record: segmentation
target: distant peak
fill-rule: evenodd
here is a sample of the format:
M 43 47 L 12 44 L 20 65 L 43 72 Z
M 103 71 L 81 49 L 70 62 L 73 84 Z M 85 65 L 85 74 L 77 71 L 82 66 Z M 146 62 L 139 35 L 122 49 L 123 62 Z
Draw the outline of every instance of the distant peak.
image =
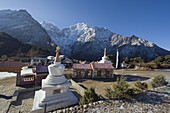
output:
M 11 12 L 13 10 L 9 9 L 3 9 L 5 10 L 0 10 L 1 11 L 5 12 L 9 12 L 10 11 Z
M 41 25 L 43 28 L 56 30 L 59 31 L 59 29 L 55 24 L 48 22 L 44 21 L 40 23 L 42 24 Z
M 20 9 L 19 12 L 24 12 L 28 13 L 27 10 L 23 9 Z
M 28 13 L 25 9 L 21 9 L 17 11 L 18 10 L 5 9 L 4 10 L 0 10 L 0 12 L 4 12 L 9 13 L 15 12 Z
M 10 14 L 14 12 L 18 12 L 16 10 L 6 9 L 2 10 L 0 10 L 0 13 L 3 14 Z
M 28 13 L 28 11 L 24 9 L 21 9 L 17 12 L 28 16 L 32 16 Z
M 48 25 L 57 26 L 55 24 L 50 22 L 44 21 L 42 21 L 41 24 Z
M 133 35 L 130 37 L 136 37 L 139 38 L 137 36 Z
M 78 23 L 75 25 L 80 26 L 85 26 L 83 25 L 87 26 L 87 23 L 85 23 L 81 22 L 83 23 Z
M 31 18 L 31 16 L 27 11 L 23 9 L 17 10 L 6 9 L 4 10 L 0 10 L 0 14 L 2 15 L 6 15 L 15 14 L 15 15 L 19 14 L 20 16 L 20 14 L 26 16 L 30 16 Z
M 82 22 L 83 23 L 77 23 L 69 27 L 76 27 L 78 28 L 83 27 L 87 27 L 88 25 L 87 24 Z

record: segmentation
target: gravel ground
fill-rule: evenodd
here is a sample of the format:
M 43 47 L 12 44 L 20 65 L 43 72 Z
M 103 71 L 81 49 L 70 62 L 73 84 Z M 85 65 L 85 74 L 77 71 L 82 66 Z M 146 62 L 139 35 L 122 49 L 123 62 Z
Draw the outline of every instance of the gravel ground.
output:
M 19 88 L 15 87 L 15 77 L 10 77 L 12 78 L 7 78 L 0 80 L 0 113 L 6 113 L 8 109 L 8 107 L 10 104 L 13 94 L 15 91 L 16 90 Z
M 27 92 L 21 93 L 19 94 L 18 99 L 16 103 L 17 104 L 11 105 L 11 106 L 9 110 L 9 113 L 30 113 L 33 105 L 34 91 L 29 91 L 31 92 Z
M 88 105 L 84 106 L 85 107 L 80 106 L 76 106 L 71 108 L 67 108 L 62 110 L 55 111 L 52 113 L 61 112 L 69 112 L 80 113 L 84 112 L 89 113 L 135 113 L 170 113 L 170 87 L 161 87 L 163 88 L 153 89 L 156 91 L 144 92 L 144 93 L 137 96 L 135 100 L 131 102 L 125 101 L 120 101 L 112 100 L 102 101 Z M 15 77 L 10 77 L 12 78 L 8 78 L 1 80 L 0 81 L 0 113 L 6 113 L 7 110 L 11 100 L 13 94 L 15 90 L 18 90 L 18 87 L 15 87 Z M 17 104 L 11 105 L 8 113 L 30 113 L 32 108 L 33 101 L 34 95 L 34 91 L 28 91 L 30 92 L 20 93 L 20 94 L 17 101 Z M 152 77 L 156 75 L 164 75 L 169 82 L 170 82 L 170 72 L 168 71 L 123 71 L 124 74 L 135 74 L 147 77 Z M 121 74 L 122 72 L 121 71 L 117 71 L 117 73 Z
M 120 100 L 121 101 L 115 100 L 108 100 L 100 101 L 88 104 L 89 105 L 80 106 L 76 106 L 51 112 L 52 113 L 84 113 L 82 112 L 87 113 L 170 113 L 170 94 L 168 93 L 164 93 L 156 91 L 146 91 L 148 92 L 144 92 L 136 96 L 134 100 L 130 101 Z M 164 91 L 169 90 L 169 88 L 164 87 Z

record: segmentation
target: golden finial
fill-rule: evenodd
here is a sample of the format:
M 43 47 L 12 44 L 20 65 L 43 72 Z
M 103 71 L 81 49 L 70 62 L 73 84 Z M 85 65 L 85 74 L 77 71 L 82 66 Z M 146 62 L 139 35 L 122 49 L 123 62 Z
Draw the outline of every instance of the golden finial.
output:
M 60 47 L 58 45 L 56 48 L 56 57 L 55 62 L 58 62 L 59 60 L 59 53 Z

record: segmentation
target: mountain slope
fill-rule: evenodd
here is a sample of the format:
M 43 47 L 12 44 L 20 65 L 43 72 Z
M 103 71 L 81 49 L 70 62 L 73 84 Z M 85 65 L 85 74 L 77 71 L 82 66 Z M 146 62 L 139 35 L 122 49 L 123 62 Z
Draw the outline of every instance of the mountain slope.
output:
M 2 32 L 0 32 L 0 58 L 3 55 L 7 55 L 9 57 L 20 56 L 24 57 L 22 56 L 30 56 L 30 57 L 34 56 L 38 56 L 42 55 L 46 56 L 49 52 L 50 51 L 39 49 L 41 48 L 38 48 L 28 44 L 24 44 L 11 36 L 6 33 Z
M 133 36 L 129 37 L 125 37 L 121 35 L 114 33 L 113 33 L 107 29 L 102 27 L 91 27 L 86 24 L 82 23 L 78 23 L 74 25 L 67 28 L 61 29 L 61 30 L 57 27 L 55 25 L 44 22 L 41 24 L 43 27 L 51 37 L 51 38 L 57 45 L 61 46 L 61 52 L 67 56 L 71 58 L 73 58 L 83 60 L 99 60 L 103 55 L 103 49 L 107 47 L 107 54 L 115 55 L 116 53 L 116 49 L 119 49 L 120 59 L 122 59 L 125 57 L 130 57 L 128 58 L 137 57 L 141 57 L 146 60 L 151 60 L 159 56 L 163 56 L 169 54 L 170 54 L 170 52 L 159 47 L 155 44 L 142 39 L 133 35 Z
M 24 43 L 26 43 L 37 46 L 37 47 L 46 48 L 50 48 L 49 42 L 50 44 L 51 40 L 47 33 L 37 21 L 33 19 L 31 15 L 25 10 L 18 10 L 20 11 L 13 10 L 15 11 L 9 10 L 0 10 L 0 32 L 5 32 L 14 37 L 15 38 L 16 38 Z

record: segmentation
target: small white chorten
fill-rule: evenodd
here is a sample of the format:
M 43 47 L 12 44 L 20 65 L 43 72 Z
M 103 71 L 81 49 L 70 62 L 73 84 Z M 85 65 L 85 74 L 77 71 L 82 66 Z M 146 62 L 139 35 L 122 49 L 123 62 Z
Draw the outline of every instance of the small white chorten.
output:
M 104 50 L 104 56 L 102 57 L 102 61 L 101 59 L 98 63 L 101 63 L 112 64 L 111 61 L 107 60 L 106 51 L 106 47 Z
M 71 85 L 69 81 L 67 80 L 63 74 L 65 69 L 64 65 L 59 62 L 59 47 L 57 47 L 56 52 L 56 58 L 54 64 L 49 65 L 48 67 L 49 75 L 46 77 L 47 78 L 42 80 L 42 89 L 39 89 L 41 90 L 35 92 L 34 101 L 33 105 L 32 112 L 37 113 L 41 113 L 57 109 L 66 107 L 77 103 L 78 101 L 74 94 L 69 90 L 69 86 Z

